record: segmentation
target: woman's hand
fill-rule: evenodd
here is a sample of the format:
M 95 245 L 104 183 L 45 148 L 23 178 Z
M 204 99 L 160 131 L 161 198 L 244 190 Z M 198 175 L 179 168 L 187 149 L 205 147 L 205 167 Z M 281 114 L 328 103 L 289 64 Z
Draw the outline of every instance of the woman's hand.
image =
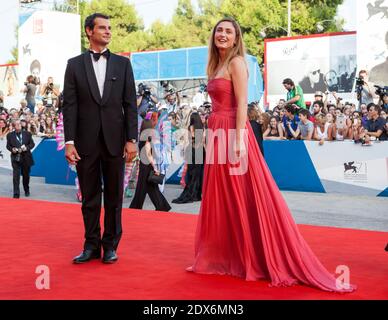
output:
M 236 142 L 234 149 L 235 155 L 238 157 L 236 158 L 241 158 L 245 156 L 246 152 L 246 150 L 244 142 L 240 139 L 239 138 Z

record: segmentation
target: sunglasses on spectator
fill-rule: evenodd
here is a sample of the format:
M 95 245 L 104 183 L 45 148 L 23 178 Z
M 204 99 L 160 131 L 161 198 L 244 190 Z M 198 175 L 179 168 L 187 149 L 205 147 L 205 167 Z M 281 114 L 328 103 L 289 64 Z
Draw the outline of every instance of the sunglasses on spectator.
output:
M 317 69 L 317 70 L 310 72 L 314 75 L 317 75 L 315 74 L 320 73 L 320 69 Z

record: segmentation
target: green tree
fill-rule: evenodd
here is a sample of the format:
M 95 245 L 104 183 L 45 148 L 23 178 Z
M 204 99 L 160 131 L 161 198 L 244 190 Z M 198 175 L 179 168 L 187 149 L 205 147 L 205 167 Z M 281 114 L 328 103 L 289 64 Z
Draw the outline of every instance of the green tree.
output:
M 261 35 L 261 31 L 265 29 L 267 38 L 275 38 L 287 36 L 286 32 L 281 28 L 287 29 L 287 0 L 263 0 L 259 1 L 251 0 L 224 0 L 220 9 L 223 14 L 235 18 L 240 24 L 244 34 L 244 39 L 248 53 L 256 55 L 260 63 L 263 59 L 264 49 L 264 40 Z M 341 22 L 334 21 L 338 6 L 344 1 L 340 0 L 293 0 L 291 5 L 292 13 L 291 22 L 292 36 L 318 33 L 317 27 L 317 23 L 324 20 L 330 20 L 324 22 L 325 32 L 331 32 L 341 30 Z
M 84 32 L 84 21 L 87 16 L 93 13 L 98 12 L 103 13 L 109 16 L 112 29 L 112 41 L 109 47 L 114 52 L 125 52 L 136 51 L 144 49 L 147 41 L 147 39 L 142 39 L 144 32 L 144 25 L 142 20 L 138 15 L 133 4 L 129 4 L 126 0 L 92 0 L 91 2 L 81 1 L 80 8 L 82 31 L 82 37 L 81 41 L 83 50 L 87 49 L 88 45 L 87 38 Z
M 125 0 L 79 0 L 79 11 L 82 23 L 82 47 L 84 51 L 89 46 L 84 32 L 83 22 L 86 16 L 94 12 L 101 12 L 107 14 L 111 17 L 112 33 L 112 42 L 109 48 L 114 52 L 137 51 L 155 49 L 169 49 L 207 45 L 212 28 L 219 19 L 227 16 L 235 18 L 241 26 L 248 53 L 256 56 L 260 63 L 263 59 L 264 49 L 264 40 L 260 32 L 264 30 L 267 38 L 276 38 L 286 36 L 288 0 L 198 0 L 198 10 L 196 10 L 190 0 L 180 0 L 170 23 L 163 23 L 159 21 L 154 22 L 150 29 L 145 32 L 142 20 L 138 16 L 134 6 L 130 4 Z M 341 30 L 342 21 L 334 21 L 338 7 L 344 0 L 292 0 L 292 36 L 318 33 L 317 25 L 320 21 L 324 28 L 324 32 L 332 32 Z M 75 0 L 65 0 L 65 8 L 74 7 Z

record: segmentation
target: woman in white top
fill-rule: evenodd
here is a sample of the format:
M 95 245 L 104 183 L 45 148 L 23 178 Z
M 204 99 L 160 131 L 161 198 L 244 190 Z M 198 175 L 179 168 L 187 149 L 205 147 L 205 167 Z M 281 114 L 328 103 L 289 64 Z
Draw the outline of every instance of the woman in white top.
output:
M 332 128 L 330 124 L 326 119 L 326 116 L 322 114 L 323 115 L 318 115 L 316 119 L 316 124 L 314 132 L 314 140 L 319 141 L 322 145 L 324 141 L 331 141 L 332 139 Z

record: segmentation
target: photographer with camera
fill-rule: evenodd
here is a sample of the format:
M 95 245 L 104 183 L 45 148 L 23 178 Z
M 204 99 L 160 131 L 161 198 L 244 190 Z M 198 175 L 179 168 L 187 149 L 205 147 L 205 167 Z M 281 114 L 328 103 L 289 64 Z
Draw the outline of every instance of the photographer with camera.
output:
M 156 105 L 158 102 L 157 98 L 151 93 L 151 88 L 146 85 L 142 83 L 141 82 L 138 86 L 137 105 L 138 115 L 142 117 L 144 119 L 148 111 L 156 108 Z
M 367 70 L 360 70 L 359 72 L 359 76 L 356 80 L 356 85 L 357 99 L 359 102 L 359 107 L 362 103 L 367 105 L 374 102 L 374 100 L 376 97 L 374 90 L 374 86 L 373 83 L 369 82 Z
M 23 131 L 20 120 L 15 120 L 12 124 L 14 131 L 8 133 L 7 138 L 7 144 L 6 148 L 11 152 L 11 160 L 13 171 L 13 198 L 20 198 L 20 191 L 19 187 L 20 183 L 20 173 L 23 177 L 23 185 L 26 197 L 30 196 L 29 182 L 30 178 L 30 167 L 34 164 L 31 151 L 35 145 L 31 133 L 27 131 Z
M 24 88 L 21 90 L 24 94 L 25 92 L 25 99 L 27 102 L 27 106 L 30 110 L 33 114 L 34 113 L 35 105 L 35 96 L 37 87 L 36 83 L 36 79 L 31 75 L 29 75 L 24 83 Z
M 169 113 L 172 112 L 178 112 L 178 108 L 179 110 L 181 105 L 180 102 L 180 98 L 178 93 L 176 92 L 174 93 L 173 89 L 170 89 L 167 93 L 164 98 L 166 102 L 166 106 Z
M 50 108 L 55 107 L 56 102 L 60 94 L 59 90 L 55 87 L 53 79 L 53 77 L 48 77 L 47 83 L 41 86 L 40 94 L 43 98 L 43 104 L 46 108 Z

